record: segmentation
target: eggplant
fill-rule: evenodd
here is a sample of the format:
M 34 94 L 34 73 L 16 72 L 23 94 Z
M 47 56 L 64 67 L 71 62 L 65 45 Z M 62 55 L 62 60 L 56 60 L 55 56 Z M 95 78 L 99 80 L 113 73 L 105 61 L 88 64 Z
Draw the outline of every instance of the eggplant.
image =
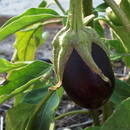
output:
M 60 30 L 54 38 L 52 43 L 53 49 L 53 61 L 54 69 L 58 83 L 54 86 L 49 89 L 57 90 L 60 86 L 63 86 L 65 90 L 72 100 L 79 105 L 85 108 L 94 109 L 99 107 L 103 105 L 110 97 L 114 89 L 115 80 L 114 77 L 113 71 L 110 63 L 109 56 L 109 51 L 108 49 L 100 37 L 94 29 L 88 26 L 84 26 L 82 16 L 81 5 L 82 1 L 80 0 L 70 0 L 70 8 L 69 10 L 67 22 L 65 27 Z M 79 9 L 79 11 L 76 10 Z
M 114 77 L 113 71 L 111 66 L 110 61 L 104 50 L 100 47 L 94 43 L 92 43 L 92 57 L 95 62 L 97 65 L 102 71 L 104 75 L 110 79 L 112 87 L 110 84 L 104 81 L 99 75 L 92 71 L 92 70 L 83 60 L 75 49 L 74 49 L 67 62 L 65 66 L 65 68 L 63 76 L 63 86 L 66 92 L 73 101 L 77 104 L 85 108 L 92 109 L 98 108 L 104 104 L 110 97 L 114 89 L 115 82 Z

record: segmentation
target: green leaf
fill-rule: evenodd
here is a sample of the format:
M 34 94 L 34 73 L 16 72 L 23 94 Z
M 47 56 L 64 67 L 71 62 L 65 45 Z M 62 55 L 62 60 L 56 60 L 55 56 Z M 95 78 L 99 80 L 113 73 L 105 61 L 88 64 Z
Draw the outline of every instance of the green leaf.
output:
M 40 5 L 37 7 L 42 7 L 43 8 L 47 6 L 47 2 L 44 0 L 39 4 Z
M 41 81 L 41 80 L 35 83 L 35 85 L 31 88 L 36 89 L 50 86 L 53 86 L 52 82 L 57 80 L 53 78 L 51 78 L 51 75 L 50 78 L 47 80 Z
M 43 27 L 41 27 L 40 23 L 39 26 L 33 25 L 36 27 L 32 27 L 32 28 L 25 31 L 26 30 L 22 31 L 18 31 L 16 34 L 16 41 L 14 45 L 17 50 L 18 57 L 19 61 L 30 61 L 34 60 L 35 54 L 36 49 L 48 38 L 48 33 L 46 33 L 42 34 L 43 30 Z
M 20 104 L 13 108 L 8 110 L 6 117 L 6 130 L 25 130 L 28 124 L 31 123 L 32 123 L 32 121 L 36 113 L 35 110 L 36 112 L 37 105 L 31 104 L 24 103 Z
M 109 6 L 105 3 L 103 3 L 99 5 L 94 9 L 94 11 L 101 12 L 105 12 L 107 7 Z
M 14 22 L 22 18 L 22 17 L 29 16 L 40 15 L 44 14 L 48 14 L 59 15 L 57 12 L 51 9 L 37 8 L 31 8 L 29 9 L 22 14 L 18 16 L 12 18 L 5 23 L 1 28 L 2 29 Z
M 0 73 L 6 72 L 11 70 L 19 68 L 27 65 L 27 63 L 19 63 L 21 62 L 17 63 L 12 63 L 4 59 L 1 59 L 0 57 Z
M 52 75 L 52 71 L 50 71 L 46 73 L 50 75 L 51 76 L 47 77 L 49 78 L 44 80 L 44 76 L 34 84 L 33 84 L 27 89 L 25 90 L 27 91 L 21 92 L 21 93 L 16 95 L 15 97 L 15 101 L 14 106 L 15 106 L 20 103 L 23 99 L 23 98 L 25 95 L 26 94 L 30 91 L 35 89 L 43 87 L 52 86 L 52 81 L 55 81 L 55 79 L 50 79 Z
M 104 38 L 105 36 L 104 31 L 101 25 L 98 20 L 96 20 L 99 16 L 98 17 L 98 13 L 95 9 L 94 12 L 94 16 L 95 14 L 94 23 L 94 27 L 97 32 L 100 36 Z
M 94 9 L 96 8 L 93 8 L 93 12 L 96 18 L 97 16 L 98 18 L 98 12 Z
M 128 56 L 128 55 L 125 50 L 125 48 L 119 40 L 113 40 L 102 38 L 103 41 L 109 49 L 111 46 L 114 47 L 115 51 L 115 53 L 110 53 L 110 59 L 111 61 L 115 61 L 120 59 L 126 56 Z
M 129 45 L 130 38 L 126 30 L 123 26 L 111 26 L 111 27 L 113 30 L 116 36 L 117 37 L 118 37 L 121 42 L 122 46 L 123 46 L 122 50 L 126 49 L 125 50 L 126 54 L 130 55 L 128 54 L 130 54 L 130 43 Z M 130 68 L 130 56 L 127 56 L 125 58 L 124 56 L 124 61 L 127 67 Z
M 11 127 L 11 130 L 19 130 L 17 129 L 22 130 L 32 130 L 34 122 L 37 116 L 43 105 L 43 103 L 44 105 L 54 93 L 56 91 L 51 91 L 53 92 L 47 92 L 43 99 L 36 105 L 32 104 L 22 103 L 11 109 L 7 112 L 6 125 L 8 127 L 5 127 L 9 129 L 7 130 L 10 130 Z
M 105 37 L 103 28 L 102 27 L 100 23 L 98 22 L 100 21 L 94 21 L 94 24 L 96 32 L 102 37 L 104 38 Z
M 63 88 L 62 87 L 60 88 L 56 91 L 54 93 L 43 106 L 40 111 L 35 121 L 33 128 L 33 130 L 44 130 L 42 129 L 49 130 L 54 130 L 55 126 L 55 113 L 58 106 L 60 102 L 63 92 Z M 47 93 L 48 92 L 48 88 L 53 85 L 49 83 L 50 85 L 47 87 L 41 88 L 33 90 L 26 94 L 22 102 L 27 103 L 34 104 L 38 104 L 43 98 Z
M 65 16 L 60 16 L 57 12 L 51 9 L 43 8 L 31 8 L 26 11 L 26 12 L 19 16 L 15 17 L 11 19 L 2 26 L 0 30 L 0 41 L 1 41 L 6 37 L 24 28 L 36 23 L 43 22 L 46 20 L 56 18 L 62 18 Z
M 113 32 L 112 31 L 112 35 L 114 32 L 114 37 L 116 41 L 118 38 L 118 42 L 120 42 L 120 45 L 118 45 L 116 43 L 115 47 L 116 49 L 116 45 L 118 46 L 122 46 L 120 47 L 121 49 L 119 50 L 123 49 L 121 50 L 127 54 L 130 54 L 130 43 L 129 45 L 130 38 L 124 26 L 115 26 L 115 25 L 110 22 L 112 21 L 109 21 L 106 17 L 102 16 L 98 17 L 98 19 L 100 19 L 106 22 L 111 28 Z M 126 62 L 125 60 L 125 62 L 128 68 L 129 67 L 130 69 L 130 65 L 126 63 L 129 63 L 130 62 L 130 58 L 126 60 L 128 61 Z
M 128 54 L 129 56 L 125 56 L 123 59 L 123 60 L 128 68 L 130 69 L 130 53 Z
M 22 100 L 26 93 L 27 92 L 21 92 L 21 93 L 16 95 L 14 98 L 15 99 L 14 102 L 14 107 L 20 103 L 21 103 Z M 29 86 L 29 88 L 30 88 L 30 87 Z
M 110 60 L 112 61 L 116 61 L 121 59 L 126 56 L 127 56 L 127 54 L 117 53 L 110 53 Z
M 89 127 L 83 130 L 101 130 L 101 127 L 99 126 L 95 126 L 93 127 Z
M 126 54 L 125 48 L 122 43 L 118 40 L 113 40 L 102 38 L 103 41 L 108 47 L 109 45 L 115 48 L 116 53 L 119 53 Z
M 109 119 L 108 117 L 108 120 L 103 124 L 105 125 L 103 125 L 101 130 L 128 130 L 130 129 L 130 125 L 129 121 L 130 123 L 130 117 L 129 119 L 130 115 L 130 98 L 129 98 L 125 100 L 116 108 L 116 109 L 115 111 Z
M 51 86 L 45 87 L 44 85 L 44 88 L 37 89 L 33 90 L 26 95 L 25 97 L 25 101 L 31 102 L 34 104 L 22 103 L 11 109 L 7 112 L 6 122 L 6 126 L 7 130 L 26 130 L 24 129 L 30 130 L 34 130 L 36 126 L 36 130 L 43 130 L 43 128 L 49 130 L 53 130 L 54 128 L 54 123 L 53 119 L 55 115 L 51 113 L 53 113 L 55 112 L 57 108 L 59 103 L 58 99 L 62 99 L 61 98 L 63 92 L 63 88 L 61 87 L 59 90 L 51 92 L 48 92 L 48 88 Z M 44 128 L 41 123 L 41 122 L 43 118 Z M 39 113 L 41 112 L 42 116 L 43 117 L 39 117 Z M 33 101 L 32 102 L 32 97 L 35 100 Z M 35 126 L 36 122 L 38 124 Z M 26 101 L 26 97 L 27 95 L 27 99 Z M 29 97 L 30 101 L 28 99 Z M 46 118 L 47 120 L 47 121 L 45 120 Z M 52 84 L 51 85 L 52 87 Z M 38 105 L 35 105 L 36 104 Z
M 49 74 L 51 70 L 52 72 L 53 66 L 53 65 L 47 63 L 42 61 L 34 61 L 34 62 L 18 70 L 16 70 L 12 71 L 12 72 L 9 77 L 6 84 L 1 87 L 0 88 L 0 104 L 9 99 L 10 98 L 11 98 L 17 94 L 18 94 L 24 91 L 30 87 L 30 85 L 31 85 L 39 80 L 45 75 L 47 75 L 48 72 Z
M 111 101 L 117 105 L 119 105 L 121 102 L 129 97 L 130 97 L 130 85 L 125 82 L 120 80 L 116 78 L 115 81 L 115 88 L 113 93 L 111 97 L 110 98 Z

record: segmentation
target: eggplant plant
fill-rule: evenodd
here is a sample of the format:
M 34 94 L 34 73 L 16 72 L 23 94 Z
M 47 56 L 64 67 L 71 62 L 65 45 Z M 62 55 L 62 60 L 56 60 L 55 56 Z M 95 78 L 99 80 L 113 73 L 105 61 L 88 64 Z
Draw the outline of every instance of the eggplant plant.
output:
M 130 21 L 129 14 L 130 4 L 129 0 L 106 0 L 95 8 L 93 8 L 93 0 L 70 0 L 70 4 L 69 11 L 66 12 L 58 0 L 54 0 L 63 13 L 63 16 L 54 10 L 49 8 L 50 3 L 47 2 L 47 0 L 43 0 L 37 8 L 31 8 L 22 14 L 12 18 L 3 25 L 0 29 L 0 42 L 8 36 L 14 33 L 16 34 L 16 40 L 14 44 L 15 50 L 10 63 L 5 59 L 0 58 L 0 73 L 8 72 L 7 77 L 1 78 L 0 95 L 0 105 L 14 96 L 15 101 L 13 108 L 9 109 L 6 115 L 6 130 L 55 130 L 55 121 L 60 119 L 68 115 L 84 113 L 92 116 L 93 120 L 93 125 L 85 128 L 78 128 L 85 130 L 129 130 L 130 128 L 129 120 L 130 116 L 130 79 L 129 75 L 127 81 L 122 81 L 116 78 L 115 78 L 112 66 L 115 61 L 122 60 L 129 69 L 130 67 L 130 45 L 129 41 L 130 31 Z M 38 60 L 34 60 L 35 56 L 35 52 L 38 47 L 45 42 L 48 37 L 48 33 L 43 31 L 43 27 L 48 24 L 60 22 L 59 21 L 54 18 L 60 18 L 64 26 L 57 34 L 52 41 L 53 51 L 53 58 L 50 63 Z M 74 111 L 66 113 L 56 117 L 56 111 L 58 107 L 64 91 L 65 91 L 71 99 L 78 105 L 86 109 L 83 111 Z M 102 20 L 107 23 L 110 28 L 112 39 L 106 39 L 104 33 L 102 26 L 100 24 L 99 20 Z M 102 109 L 102 120 L 99 119 L 99 108 Z M 53 69 L 56 75 L 56 79 L 52 77 Z M 105 12 L 106 16 L 99 15 L 99 12 Z M 110 50 L 112 47 L 116 50 L 113 54 Z M 52 83 L 56 82 L 55 85 Z

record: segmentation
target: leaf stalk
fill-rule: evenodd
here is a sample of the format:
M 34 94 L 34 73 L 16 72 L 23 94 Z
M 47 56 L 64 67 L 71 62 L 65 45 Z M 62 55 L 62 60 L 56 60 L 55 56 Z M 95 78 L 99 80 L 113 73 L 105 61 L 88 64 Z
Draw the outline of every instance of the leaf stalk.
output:
M 58 120 L 66 116 L 72 115 L 75 114 L 90 114 L 90 112 L 89 111 L 77 110 L 78 111 L 73 111 L 65 113 L 55 118 L 55 120 Z
M 65 14 L 65 10 L 64 9 L 61 5 L 58 0 L 54 0 L 57 5 L 62 12 L 64 14 Z

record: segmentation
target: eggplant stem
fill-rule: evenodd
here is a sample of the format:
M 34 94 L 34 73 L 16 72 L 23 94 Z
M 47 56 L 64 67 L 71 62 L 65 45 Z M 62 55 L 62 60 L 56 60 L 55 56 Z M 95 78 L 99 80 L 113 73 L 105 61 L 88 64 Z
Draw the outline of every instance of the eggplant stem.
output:
M 102 124 L 103 125 L 106 120 L 111 116 L 113 110 L 112 109 L 112 105 L 110 101 L 108 100 L 103 106 L 103 111 Z
M 89 109 L 90 114 L 92 115 L 94 126 L 100 126 L 99 115 L 98 109 Z

